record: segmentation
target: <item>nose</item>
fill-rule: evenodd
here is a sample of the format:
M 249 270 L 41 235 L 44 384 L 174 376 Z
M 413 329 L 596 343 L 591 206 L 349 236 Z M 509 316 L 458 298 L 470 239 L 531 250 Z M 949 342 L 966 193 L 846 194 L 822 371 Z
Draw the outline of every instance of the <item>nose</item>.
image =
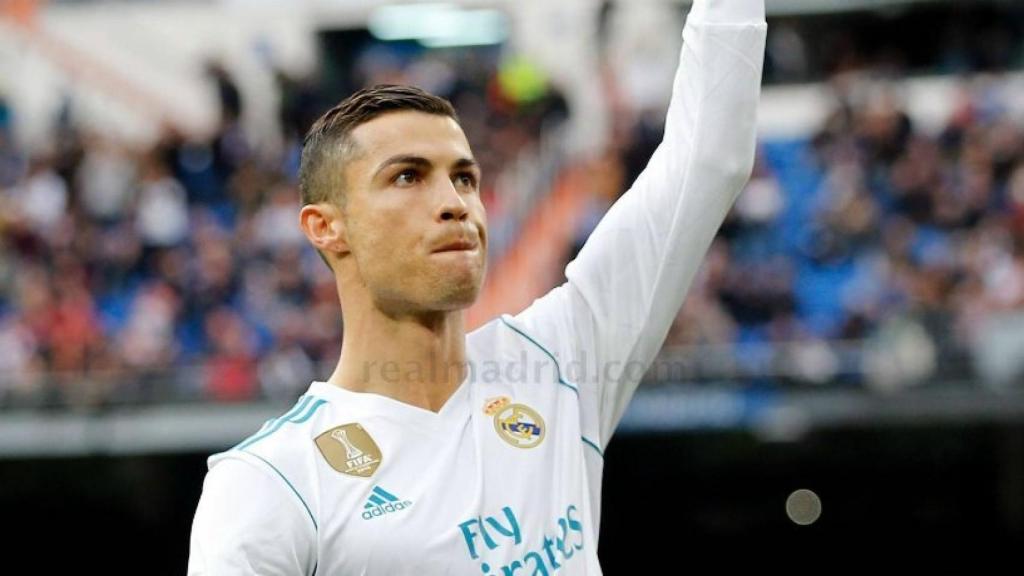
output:
M 442 184 L 441 200 L 437 212 L 438 220 L 442 222 L 447 221 L 465 221 L 468 217 L 468 207 L 462 196 L 450 181 L 446 184 Z

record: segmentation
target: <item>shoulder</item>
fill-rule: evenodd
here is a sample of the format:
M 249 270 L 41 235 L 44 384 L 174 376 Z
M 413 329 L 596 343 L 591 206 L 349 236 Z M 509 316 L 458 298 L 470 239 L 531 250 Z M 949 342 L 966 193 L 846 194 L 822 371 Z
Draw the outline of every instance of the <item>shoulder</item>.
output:
M 275 418 L 269 420 L 253 434 L 228 450 L 211 456 L 208 460 L 208 481 L 234 483 L 250 482 L 266 491 L 275 491 L 294 501 L 315 527 L 316 494 L 315 437 L 331 404 L 328 399 L 308 392 L 300 398 L 293 407 Z
M 188 574 L 308 574 L 316 562 L 316 545 L 318 528 L 311 512 L 286 488 L 282 488 L 281 479 L 250 455 L 239 452 L 226 454 L 217 460 L 206 476 L 191 530 Z
M 330 401 L 324 396 L 310 392 L 301 396 L 293 406 L 279 416 L 266 421 L 257 431 L 226 452 L 212 456 L 209 462 L 211 468 L 221 457 L 240 452 L 275 460 L 297 453 L 309 451 L 310 442 L 305 441 L 311 438 L 324 416 L 329 411 Z

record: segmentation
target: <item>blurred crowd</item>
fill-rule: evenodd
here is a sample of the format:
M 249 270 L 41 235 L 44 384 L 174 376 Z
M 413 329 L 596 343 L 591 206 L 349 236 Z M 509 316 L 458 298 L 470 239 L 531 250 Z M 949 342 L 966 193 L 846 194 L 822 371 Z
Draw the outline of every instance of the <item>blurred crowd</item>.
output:
M 974 379 L 1001 388 L 1024 376 L 1024 156 L 1024 123 L 1010 115 L 1008 87 L 996 80 L 960 84 L 960 98 L 946 124 L 936 133 L 918 128 L 909 117 L 893 84 L 865 78 L 837 85 L 836 108 L 821 131 L 806 141 L 763 143 L 753 177 L 724 226 L 670 334 L 662 369 L 703 357 L 706 367 L 683 366 L 692 377 L 744 374 L 769 381 L 807 383 L 844 382 L 887 390 L 926 382 Z M 687 356 L 672 355 L 672 347 L 690 348 Z
M 0 96 L 0 406 L 85 406 L 204 399 L 218 401 L 291 398 L 336 362 L 343 330 L 333 278 L 299 231 L 296 177 L 303 133 L 333 102 L 316 80 L 279 75 L 281 145 L 271 151 L 250 140 L 242 126 L 245 103 L 230 74 L 217 65 L 207 70 L 221 101 L 221 124 L 209 139 L 195 140 L 169 129 L 154 146 L 138 150 L 78 128 L 70 113 L 57 118 L 51 149 L 29 155 L 13 144 L 11 115 Z M 972 378 L 1005 386 L 1024 372 L 1024 125 L 1010 115 L 999 80 L 963 84 L 958 106 L 939 132 L 914 125 L 894 87 L 873 80 L 836 83 L 835 111 L 817 134 L 803 140 L 762 142 L 752 179 L 724 225 L 669 335 L 653 378 L 693 381 L 734 379 L 755 383 L 846 383 L 886 389 L 929 381 L 941 370 L 945 379 Z M 365 50 L 350 71 L 352 87 L 383 82 L 417 84 L 452 100 L 486 176 L 482 192 L 492 228 L 491 258 L 501 257 L 546 186 L 544 178 L 522 178 L 523 166 L 545 161 L 540 141 L 569 115 L 565 99 L 525 62 L 501 60 L 485 50 L 442 55 L 375 48 Z M 593 166 L 595 188 L 566 259 L 571 258 L 612 201 L 640 171 L 661 139 L 663 111 L 616 111 L 613 145 Z M 804 62 L 784 62 L 780 55 L 794 54 L 784 30 L 770 41 L 769 64 L 777 80 L 801 76 Z

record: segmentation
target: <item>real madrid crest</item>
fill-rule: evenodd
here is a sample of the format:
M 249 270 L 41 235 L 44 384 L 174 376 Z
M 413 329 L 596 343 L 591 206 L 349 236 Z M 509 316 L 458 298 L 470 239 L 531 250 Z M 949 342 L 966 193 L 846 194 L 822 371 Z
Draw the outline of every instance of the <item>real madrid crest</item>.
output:
M 546 431 L 546 426 L 543 419 L 537 411 L 523 404 L 509 404 L 496 411 L 494 415 L 494 425 L 499 436 L 508 443 L 518 448 L 528 449 L 536 447 L 543 441 Z
M 373 439 L 359 423 L 350 423 L 330 429 L 319 435 L 315 440 L 316 445 L 330 466 L 337 471 L 351 476 L 368 477 L 372 476 L 379 466 L 382 460 L 382 454 L 378 446 Z

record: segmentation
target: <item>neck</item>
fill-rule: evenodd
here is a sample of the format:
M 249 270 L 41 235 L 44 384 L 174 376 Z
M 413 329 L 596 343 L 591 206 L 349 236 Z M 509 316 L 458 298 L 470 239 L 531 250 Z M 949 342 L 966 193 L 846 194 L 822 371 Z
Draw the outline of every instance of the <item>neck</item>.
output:
M 372 305 L 348 307 L 347 313 L 343 308 L 344 333 L 340 360 L 328 383 L 353 391 L 380 394 L 414 406 L 437 412 L 461 384 L 466 374 L 465 331 L 462 310 L 396 315 L 390 315 Z

